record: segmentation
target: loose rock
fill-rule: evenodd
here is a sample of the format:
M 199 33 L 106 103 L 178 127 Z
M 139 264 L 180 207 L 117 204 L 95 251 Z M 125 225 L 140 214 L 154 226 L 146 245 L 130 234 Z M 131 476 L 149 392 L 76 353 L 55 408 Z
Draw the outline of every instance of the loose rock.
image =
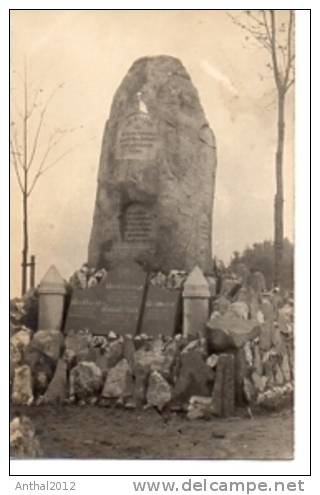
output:
M 159 372 L 153 371 L 150 376 L 148 385 L 147 394 L 146 399 L 147 397 L 147 404 L 157 407 L 161 412 L 165 406 L 170 402 L 172 396 L 171 392 L 171 388 L 167 381 L 163 377 Z
M 43 455 L 40 445 L 39 441 L 36 435 L 34 426 L 29 418 L 25 416 L 15 417 L 10 423 L 10 457 L 17 459 L 22 459 L 37 458 Z
M 33 395 L 32 376 L 30 367 L 27 365 L 23 365 L 16 368 L 14 372 L 13 384 L 12 391 L 12 400 L 14 404 L 21 405 L 31 405 L 34 399 Z
M 230 349 L 234 349 L 242 347 L 247 341 L 251 340 L 260 335 L 261 328 L 257 321 L 253 320 L 243 320 L 227 313 L 227 314 L 210 319 L 207 323 L 206 327 L 206 331 L 208 342 L 208 348 L 209 352 L 224 351 Z
M 67 363 L 63 359 L 59 359 L 54 375 L 43 398 L 42 403 L 55 403 L 64 402 L 68 397 L 68 391 L 67 368 Z
M 213 401 L 211 397 L 192 396 L 189 401 L 187 416 L 189 420 L 202 419 L 208 419 L 215 413 Z
M 74 397 L 79 400 L 83 399 L 85 400 L 99 394 L 102 386 L 102 373 L 99 367 L 95 363 L 83 361 L 78 364 L 71 370 L 70 375 L 70 397 Z
M 34 347 L 40 350 L 45 354 L 51 358 L 56 364 L 60 356 L 63 344 L 64 339 L 62 333 L 58 331 L 40 330 L 34 334 L 32 343 Z
M 115 367 L 110 370 L 107 376 L 103 389 L 102 393 L 102 397 L 108 399 L 122 398 L 123 399 L 129 397 L 133 394 L 133 385 L 132 372 L 128 363 L 126 359 L 122 359 Z
M 173 398 L 175 402 L 187 402 L 192 395 L 206 396 L 211 396 L 211 392 L 214 378 L 214 372 L 204 361 L 201 354 L 198 350 L 195 350 L 181 355 L 181 367 L 173 392 Z

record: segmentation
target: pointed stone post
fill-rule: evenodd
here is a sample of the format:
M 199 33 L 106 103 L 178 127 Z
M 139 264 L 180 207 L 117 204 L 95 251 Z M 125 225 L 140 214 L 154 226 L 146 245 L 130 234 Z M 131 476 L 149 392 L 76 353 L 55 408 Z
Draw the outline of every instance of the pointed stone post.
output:
M 42 330 L 61 331 L 65 296 L 66 292 L 66 288 L 65 283 L 55 266 L 53 264 L 48 270 L 39 285 L 39 307 L 38 330 Z
M 208 321 L 209 315 L 210 294 L 209 285 L 200 268 L 196 266 L 189 275 L 185 282 L 183 292 L 183 333 L 185 337 L 192 335 L 196 336 L 199 335 L 203 336 L 206 322 Z

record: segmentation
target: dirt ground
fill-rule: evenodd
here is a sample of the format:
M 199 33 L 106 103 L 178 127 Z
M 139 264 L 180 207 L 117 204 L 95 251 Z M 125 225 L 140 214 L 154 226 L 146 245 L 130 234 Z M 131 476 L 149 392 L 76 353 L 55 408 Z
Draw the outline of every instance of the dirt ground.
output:
M 18 413 L 28 415 L 33 421 L 46 458 L 111 459 L 291 459 L 293 455 L 293 415 L 291 410 L 285 409 L 280 412 L 255 415 L 253 419 L 244 416 L 243 411 L 236 417 L 226 419 L 196 420 L 191 421 L 181 415 L 173 414 L 161 415 L 154 410 L 145 411 L 114 409 L 95 406 L 64 406 L 58 407 L 41 406 L 37 407 L 13 407 L 11 411 L 12 416 Z

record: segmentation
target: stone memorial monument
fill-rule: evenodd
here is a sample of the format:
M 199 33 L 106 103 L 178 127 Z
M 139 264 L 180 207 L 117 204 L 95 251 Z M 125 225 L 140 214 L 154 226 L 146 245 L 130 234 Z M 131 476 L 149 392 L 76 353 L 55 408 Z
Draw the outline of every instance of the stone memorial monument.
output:
M 103 138 L 98 176 L 98 183 L 93 222 L 88 252 L 88 261 L 91 266 L 110 269 L 122 260 L 129 259 L 137 261 L 148 269 L 167 271 L 174 269 L 190 271 L 196 264 L 204 271 L 210 270 L 212 261 L 211 234 L 216 165 L 216 150 L 215 139 L 200 103 L 198 94 L 186 70 L 178 59 L 168 56 L 143 57 L 134 63 L 114 96 L 109 119 L 106 124 Z

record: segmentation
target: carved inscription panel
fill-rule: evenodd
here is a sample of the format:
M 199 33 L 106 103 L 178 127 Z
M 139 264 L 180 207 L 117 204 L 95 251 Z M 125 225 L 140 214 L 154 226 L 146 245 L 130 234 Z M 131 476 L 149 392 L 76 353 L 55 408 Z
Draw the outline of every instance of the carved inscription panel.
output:
M 134 159 L 143 160 L 154 159 L 155 157 L 157 146 L 157 127 L 148 114 L 140 113 L 136 113 L 129 116 L 122 125 L 118 133 L 116 147 L 116 159 Z
M 125 210 L 123 218 L 123 241 L 130 243 L 151 243 L 154 238 L 155 232 L 155 217 L 152 210 L 143 205 L 137 203 L 131 205 Z

